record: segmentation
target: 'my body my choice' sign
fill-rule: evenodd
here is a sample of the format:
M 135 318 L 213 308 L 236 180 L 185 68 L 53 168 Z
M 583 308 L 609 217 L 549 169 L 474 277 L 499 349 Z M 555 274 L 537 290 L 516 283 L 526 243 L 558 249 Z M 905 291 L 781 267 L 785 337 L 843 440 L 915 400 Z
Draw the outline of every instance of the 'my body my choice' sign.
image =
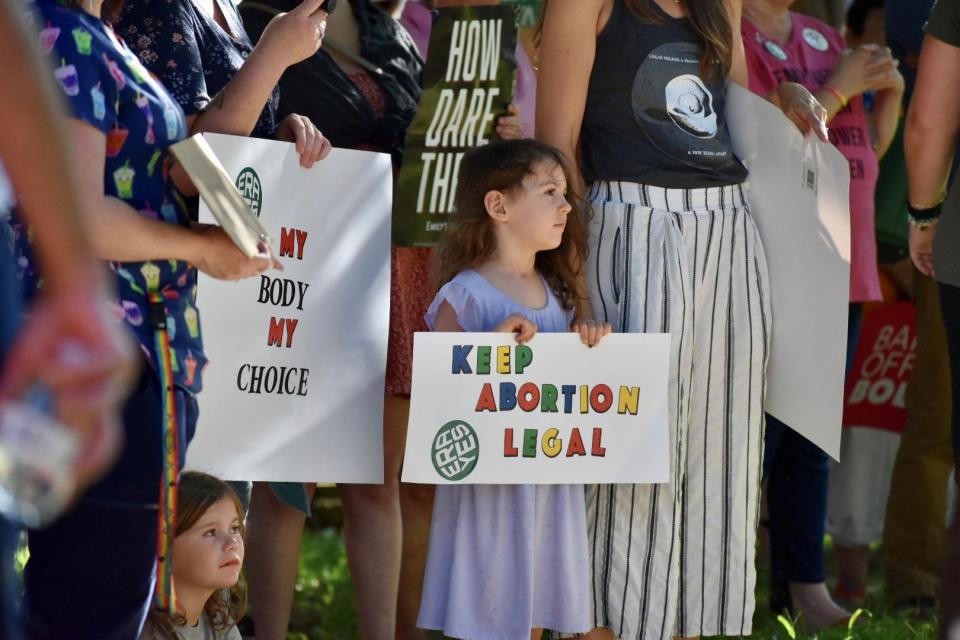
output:
M 591 350 L 583 345 L 576 334 L 539 334 L 527 345 L 517 345 L 512 335 L 495 333 L 417 333 L 415 340 L 412 395 L 403 478 L 404 482 L 492 484 L 537 483 L 541 484 L 665 482 L 668 478 L 669 451 L 667 400 L 670 336 L 663 334 L 612 334 Z
M 205 372 L 197 433 L 188 453 L 188 466 L 235 480 L 382 482 L 382 406 L 389 310 L 391 163 L 387 155 L 337 149 L 310 170 L 301 167 L 293 144 L 247 138 L 205 134 L 207 140 L 243 196 L 275 238 L 274 251 L 285 269 L 238 282 L 219 281 L 201 275 L 198 288 L 204 343 L 210 364 Z M 212 216 L 201 206 L 201 221 L 212 221 Z

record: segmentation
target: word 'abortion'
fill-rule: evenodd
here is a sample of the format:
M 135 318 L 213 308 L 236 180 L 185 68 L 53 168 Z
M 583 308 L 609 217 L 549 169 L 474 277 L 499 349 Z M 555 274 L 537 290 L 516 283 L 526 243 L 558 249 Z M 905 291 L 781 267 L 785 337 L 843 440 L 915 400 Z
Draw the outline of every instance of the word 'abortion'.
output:
M 611 411 L 621 415 L 638 415 L 641 387 L 616 384 L 617 392 L 608 384 L 557 384 L 528 381 L 520 384 L 510 381 L 499 381 L 496 393 L 491 382 L 482 383 L 474 410 L 478 414 L 519 410 L 523 413 L 601 415 Z M 557 457 L 565 450 L 565 457 L 585 456 L 604 457 L 606 450 L 602 443 L 604 428 L 600 426 L 592 427 L 590 448 L 584 447 L 584 439 L 578 426 L 568 428 L 566 438 L 562 437 L 559 429 L 553 426 L 540 433 L 537 429 L 508 427 L 504 429 L 504 458 L 536 457 L 538 449 L 547 457 Z M 451 357 L 451 375 L 523 375 L 533 363 L 534 353 L 530 345 L 453 345 Z
M 525 412 L 539 411 L 545 413 L 605 413 L 613 407 L 615 395 L 609 385 L 604 384 L 588 385 L 536 383 L 527 381 L 518 388 L 514 382 L 499 382 L 499 392 L 496 396 L 490 383 L 483 383 L 475 410 L 479 412 L 488 411 L 508 411 L 518 407 Z M 488 375 L 493 371 L 499 374 L 522 374 L 533 363 L 533 349 L 527 345 L 477 346 L 474 354 L 474 345 L 453 345 L 451 371 L 453 375 L 464 374 Z M 636 415 L 638 410 L 640 387 L 621 385 L 616 396 L 618 413 Z M 471 367 L 471 354 L 475 365 Z

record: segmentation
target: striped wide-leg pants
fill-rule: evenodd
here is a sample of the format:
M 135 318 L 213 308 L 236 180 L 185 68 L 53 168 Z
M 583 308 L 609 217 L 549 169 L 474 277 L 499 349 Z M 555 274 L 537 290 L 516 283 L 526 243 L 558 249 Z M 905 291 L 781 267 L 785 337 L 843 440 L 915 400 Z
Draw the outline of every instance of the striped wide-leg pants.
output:
M 590 188 L 592 207 L 587 271 L 594 315 L 623 332 L 668 332 L 673 335 L 669 391 L 671 482 L 658 485 L 604 485 L 587 487 L 587 503 L 595 623 L 623 639 L 652 640 L 681 636 L 748 635 L 751 631 L 755 586 L 754 547 L 758 513 L 763 443 L 765 377 L 771 318 L 767 267 L 759 235 L 739 186 L 698 189 L 666 189 L 622 182 L 600 182 Z

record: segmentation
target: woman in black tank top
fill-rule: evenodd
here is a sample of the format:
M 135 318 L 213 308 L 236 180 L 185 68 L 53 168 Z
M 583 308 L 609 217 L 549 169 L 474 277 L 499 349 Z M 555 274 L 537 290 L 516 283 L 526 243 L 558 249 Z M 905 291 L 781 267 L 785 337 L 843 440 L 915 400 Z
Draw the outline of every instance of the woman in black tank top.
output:
M 578 306 L 578 318 L 612 323 L 617 331 L 673 334 L 669 386 L 670 479 L 666 484 L 587 486 L 587 501 L 595 630 L 589 637 L 665 640 L 675 637 L 750 635 L 754 601 L 754 544 L 758 510 L 766 363 L 771 329 L 768 278 L 763 248 L 741 186 L 748 173 L 732 149 L 724 114 L 727 81 L 748 85 L 744 52 L 739 33 L 741 0 L 580 0 L 550 3 L 545 7 L 537 106 L 537 137 L 559 148 L 581 172 L 579 186 L 588 189 L 590 242 L 583 273 L 591 297 Z M 826 140 L 821 106 L 802 86 L 785 84 L 769 97 L 803 130 L 812 128 Z

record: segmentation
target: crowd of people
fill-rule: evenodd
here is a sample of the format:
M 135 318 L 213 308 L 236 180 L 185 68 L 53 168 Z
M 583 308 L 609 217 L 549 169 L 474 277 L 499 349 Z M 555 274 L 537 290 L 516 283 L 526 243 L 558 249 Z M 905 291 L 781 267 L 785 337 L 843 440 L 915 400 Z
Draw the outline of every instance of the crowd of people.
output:
M 960 429 L 960 308 L 960 195 L 946 196 L 960 119 L 960 0 L 724 0 L 540 0 L 541 22 L 518 37 L 516 90 L 494 125 L 497 140 L 464 156 L 450 226 L 438 248 L 393 247 L 383 426 L 384 483 L 339 486 L 348 561 L 355 588 L 361 638 L 424 638 L 425 629 L 473 640 L 540 638 L 545 629 L 566 637 L 656 639 L 751 635 L 758 562 L 770 562 L 770 608 L 795 613 L 810 631 L 846 624 L 866 599 L 870 545 L 879 540 L 892 607 L 930 616 L 942 600 L 942 637 L 960 612 L 960 530 L 946 527 Z M 0 109 L 0 409 L 39 385 L 51 392 L 55 414 L 77 434 L 76 495 L 61 518 L 26 533 L 29 556 L 19 585 L 10 562 L 23 527 L 0 515 L 0 637 L 36 640 L 238 639 L 245 615 L 259 640 L 286 639 L 304 527 L 315 484 L 228 481 L 181 469 L 188 445 L 203 421 L 196 406 L 207 364 L 196 306 L 197 272 L 228 281 L 252 277 L 279 266 L 272 254 L 245 257 L 220 227 L 197 223 L 198 190 L 170 152 L 171 144 L 203 131 L 292 142 L 306 170 L 324 161 L 332 146 L 387 153 L 398 171 L 423 87 L 433 18 L 446 7 L 497 4 L 496 0 L 35 0 L 26 5 L 0 0 L 0 71 L 8 84 Z M 612 333 L 672 333 L 669 375 L 669 482 L 637 485 L 413 485 L 400 482 L 410 401 L 414 332 L 511 332 L 521 344 L 540 332 L 576 332 L 588 348 Z M 847 372 L 864 316 L 879 300 L 912 299 L 917 311 L 916 359 L 906 395 L 907 422 L 883 472 L 890 487 L 865 486 L 852 461 L 874 458 L 876 442 L 845 428 L 841 463 L 764 410 L 773 296 L 764 249 L 743 186 L 749 173 L 734 151 L 724 112 L 730 82 L 776 105 L 799 130 L 837 147 L 850 166 L 850 277 Z M 837 585 L 829 589 L 824 559 L 824 533 L 833 535 Z M 869 492 L 882 512 L 857 515 L 847 504 Z

